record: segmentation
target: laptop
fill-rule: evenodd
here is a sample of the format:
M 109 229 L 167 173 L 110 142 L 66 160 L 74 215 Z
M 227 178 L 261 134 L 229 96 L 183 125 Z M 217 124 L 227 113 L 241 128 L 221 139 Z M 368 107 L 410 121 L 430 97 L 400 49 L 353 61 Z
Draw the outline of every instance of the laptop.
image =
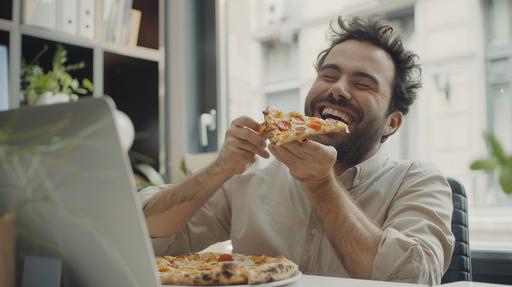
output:
M 57 258 L 62 260 L 62 286 L 159 286 L 153 252 L 143 214 L 136 195 L 136 189 L 128 158 L 121 148 L 113 117 L 114 103 L 109 97 L 81 99 L 77 102 L 25 108 L 0 112 L 0 214 L 12 208 L 17 211 L 17 272 L 22 271 L 23 257 L 30 256 Z M 19 273 L 17 283 L 21 283 Z

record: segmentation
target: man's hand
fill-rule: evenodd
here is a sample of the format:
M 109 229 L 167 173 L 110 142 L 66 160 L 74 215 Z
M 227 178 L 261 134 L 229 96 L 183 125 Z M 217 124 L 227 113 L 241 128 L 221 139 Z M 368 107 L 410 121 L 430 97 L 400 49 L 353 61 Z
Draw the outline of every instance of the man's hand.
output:
M 248 117 L 243 116 L 233 120 L 225 135 L 225 140 L 217 158 L 214 163 L 214 165 L 224 172 L 233 175 L 243 173 L 248 165 L 255 161 L 255 156 L 259 155 L 265 158 L 269 158 L 269 153 L 265 150 L 266 146 L 265 139 L 263 135 L 258 134 L 259 123 Z
M 276 158 L 288 167 L 292 176 L 307 186 L 314 186 L 322 183 L 329 179 L 333 172 L 333 167 L 336 161 L 337 153 L 334 147 L 328 146 L 309 140 L 305 142 L 293 142 L 282 145 L 281 146 L 269 145 L 269 149 Z

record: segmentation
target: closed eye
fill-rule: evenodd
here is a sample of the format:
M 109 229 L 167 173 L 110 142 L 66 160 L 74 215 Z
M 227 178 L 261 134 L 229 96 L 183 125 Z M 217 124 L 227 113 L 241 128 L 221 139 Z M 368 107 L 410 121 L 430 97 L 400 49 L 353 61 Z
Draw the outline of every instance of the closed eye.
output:
M 358 89 L 363 90 L 368 90 L 373 89 L 373 86 L 370 85 L 366 83 L 362 82 L 356 82 L 352 84 L 354 85 L 353 86 Z
M 337 77 L 330 75 L 321 75 L 321 77 L 325 80 L 329 82 L 333 82 L 337 81 Z

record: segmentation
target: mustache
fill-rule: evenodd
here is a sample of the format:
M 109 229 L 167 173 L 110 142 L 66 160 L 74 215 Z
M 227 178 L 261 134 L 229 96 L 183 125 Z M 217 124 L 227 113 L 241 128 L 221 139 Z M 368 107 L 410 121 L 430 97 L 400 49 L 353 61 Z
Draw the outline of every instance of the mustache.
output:
M 341 106 L 353 112 L 359 118 L 361 118 L 363 114 L 353 103 L 349 101 L 344 97 L 342 97 L 336 98 L 331 95 L 319 95 L 312 100 L 309 107 L 310 111 L 309 111 L 311 115 L 313 115 L 315 110 L 316 106 L 321 103 L 329 103 L 333 105 Z

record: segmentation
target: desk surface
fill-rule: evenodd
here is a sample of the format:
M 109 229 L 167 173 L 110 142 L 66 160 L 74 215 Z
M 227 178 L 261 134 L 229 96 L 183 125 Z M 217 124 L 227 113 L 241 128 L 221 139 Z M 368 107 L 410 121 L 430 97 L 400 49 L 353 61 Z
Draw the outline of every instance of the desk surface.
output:
M 340 287 L 338 286 L 349 287 L 389 287 L 393 286 L 402 287 L 415 286 L 413 287 L 423 286 L 427 285 L 412 284 L 389 282 L 366 280 L 354 279 L 322 276 L 302 275 L 301 279 L 286 286 L 295 287 L 317 286 L 328 287 L 333 286 Z
M 318 276 L 306 275 L 302 275 L 301 279 L 285 286 L 294 287 L 319 286 L 326 287 L 334 286 L 339 287 L 339 286 L 348 287 L 390 287 L 394 286 L 399 287 L 405 287 L 412 286 L 416 287 L 421 286 L 426 286 L 428 285 L 411 284 L 391 282 L 364 280 L 344 278 L 332 277 Z M 440 286 L 453 287 L 498 287 L 502 287 L 506 285 L 493 284 L 474 282 L 456 282 L 454 283 L 444 284 Z

